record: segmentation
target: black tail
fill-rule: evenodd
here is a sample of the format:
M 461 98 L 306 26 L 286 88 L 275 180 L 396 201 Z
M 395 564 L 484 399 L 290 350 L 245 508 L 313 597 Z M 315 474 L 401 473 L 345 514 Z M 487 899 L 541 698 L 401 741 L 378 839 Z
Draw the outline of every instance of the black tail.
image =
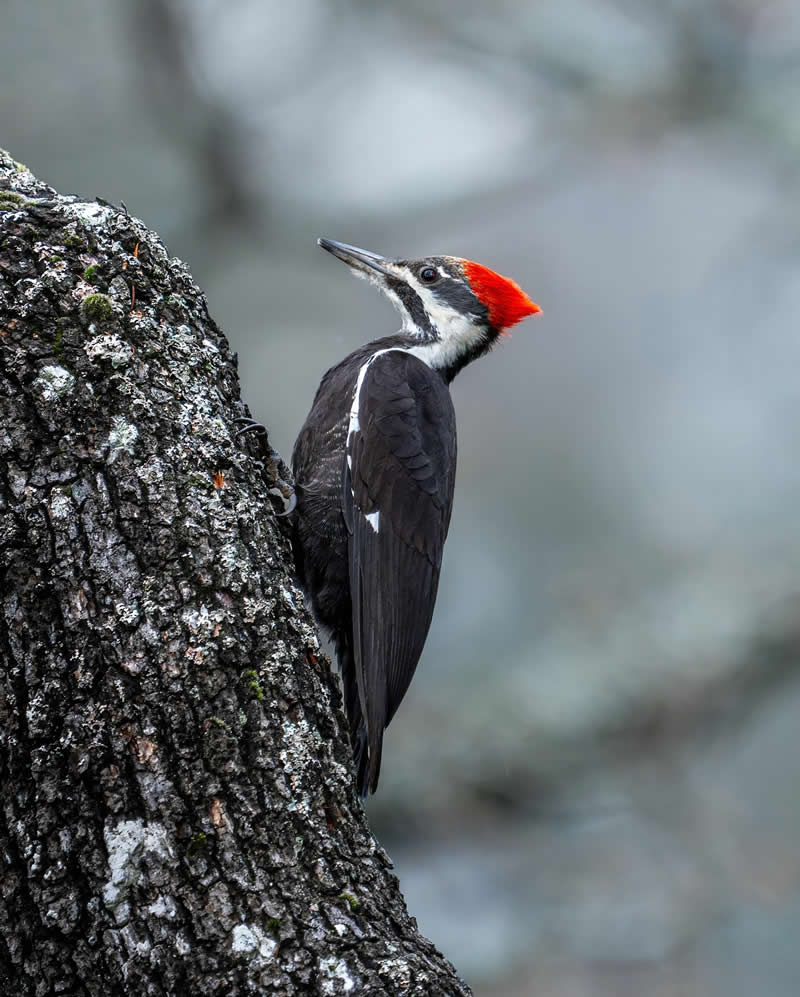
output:
M 353 746 L 353 757 L 357 780 L 358 792 L 362 798 L 366 798 L 370 789 L 369 776 L 369 763 L 368 740 L 366 726 L 362 723 L 356 735 L 356 742 Z
M 342 679 L 344 702 L 347 718 L 358 791 L 362 798 L 376 791 L 380 771 L 381 749 L 370 755 L 368 734 L 360 703 L 353 651 L 348 637 L 335 635 L 334 639 Z

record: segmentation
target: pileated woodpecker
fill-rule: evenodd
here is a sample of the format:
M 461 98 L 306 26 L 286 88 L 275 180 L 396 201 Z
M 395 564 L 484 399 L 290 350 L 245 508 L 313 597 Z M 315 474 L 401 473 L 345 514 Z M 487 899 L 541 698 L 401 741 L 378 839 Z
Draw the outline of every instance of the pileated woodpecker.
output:
M 319 245 L 379 288 L 402 313 L 402 330 L 358 348 L 324 375 L 292 456 L 296 495 L 294 547 L 298 571 L 319 622 L 329 630 L 339 662 L 359 792 L 364 796 L 377 790 L 383 735 L 410 684 L 430 626 L 452 506 L 456 461 L 456 422 L 448 385 L 464 366 L 489 350 L 503 330 L 540 310 L 514 282 L 478 264 L 446 255 L 414 260 L 390 259 L 338 242 L 320 238 Z

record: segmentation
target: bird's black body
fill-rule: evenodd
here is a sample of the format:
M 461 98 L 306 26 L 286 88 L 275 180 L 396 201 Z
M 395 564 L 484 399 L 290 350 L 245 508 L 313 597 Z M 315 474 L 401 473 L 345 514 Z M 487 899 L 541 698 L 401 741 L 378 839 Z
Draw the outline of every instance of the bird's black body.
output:
M 489 326 L 487 307 L 472 291 L 459 270 L 462 261 L 438 257 L 423 261 L 389 261 L 338 243 L 320 243 L 373 281 L 399 306 L 405 318 L 403 331 L 360 347 L 324 375 L 293 452 L 296 497 L 294 548 L 298 572 L 319 622 L 329 630 L 339 661 L 359 789 L 363 795 L 377 787 L 384 729 L 391 720 L 413 677 L 431 622 L 452 506 L 456 464 L 456 423 L 448 384 L 459 368 L 488 349 L 500 330 Z M 442 304 L 413 275 L 431 271 L 435 263 Z
M 364 346 L 326 373 L 293 452 L 297 497 L 295 548 L 298 571 L 311 596 L 315 615 L 330 631 L 339 660 L 361 792 L 377 784 L 383 731 L 393 716 L 410 683 L 430 626 L 452 505 L 456 460 L 455 416 L 445 378 L 389 338 Z M 358 426 L 349 437 L 351 404 L 362 367 L 368 363 L 359 391 Z M 356 661 L 370 661 L 372 667 L 358 671 Z

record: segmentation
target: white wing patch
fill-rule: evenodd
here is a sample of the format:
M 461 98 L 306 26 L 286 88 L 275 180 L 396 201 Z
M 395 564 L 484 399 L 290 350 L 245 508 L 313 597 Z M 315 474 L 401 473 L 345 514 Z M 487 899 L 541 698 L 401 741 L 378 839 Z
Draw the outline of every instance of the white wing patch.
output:
M 376 534 L 379 532 L 380 516 L 380 511 L 378 510 L 365 516 L 366 520 L 370 526 Z

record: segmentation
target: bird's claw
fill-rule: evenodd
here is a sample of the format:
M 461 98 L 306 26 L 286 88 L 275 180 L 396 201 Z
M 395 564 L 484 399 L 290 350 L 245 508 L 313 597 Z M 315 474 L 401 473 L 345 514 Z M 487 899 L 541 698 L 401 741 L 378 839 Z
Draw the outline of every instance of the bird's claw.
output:
M 234 433 L 234 439 L 249 432 L 253 432 L 259 435 L 266 437 L 267 431 L 264 425 L 249 417 L 237 417 L 232 421 L 236 424 L 242 424 Z
M 291 479 L 291 474 L 279 452 L 270 446 L 268 440 L 268 431 L 264 425 L 249 417 L 237 417 L 232 421 L 239 426 L 232 435 L 237 439 L 247 433 L 253 433 L 258 436 L 266 461 L 255 461 L 257 468 L 266 472 L 273 485 L 269 489 L 269 495 L 283 503 L 283 511 L 274 514 L 282 518 L 290 515 L 296 507 L 297 499 Z
M 270 495 L 281 499 L 284 504 L 284 511 L 275 513 L 276 517 L 285 517 L 290 515 L 295 509 L 297 502 L 296 492 L 292 489 L 290 494 L 287 496 L 282 487 L 274 487 L 269 490 Z M 285 482 L 281 483 L 288 488 Z

